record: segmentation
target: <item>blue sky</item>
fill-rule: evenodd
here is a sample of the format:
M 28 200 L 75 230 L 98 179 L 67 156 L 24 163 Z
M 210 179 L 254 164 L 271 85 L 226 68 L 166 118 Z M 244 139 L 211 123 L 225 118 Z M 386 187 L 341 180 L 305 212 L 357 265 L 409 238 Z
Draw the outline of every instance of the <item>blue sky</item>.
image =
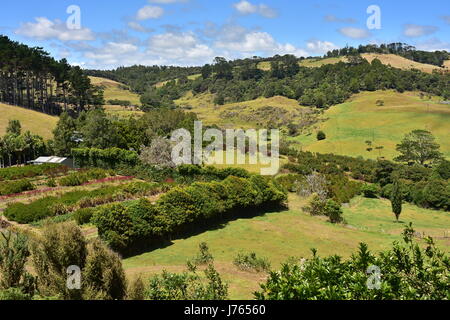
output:
M 100 0 L 20 0 L 3 2 L 0 14 L 0 33 L 32 46 L 41 46 L 57 58 L 67 58 L 70 63 L 89 68 L 105 69 L 138 64 L 200 65 L 210 62 L 217 56 L 223 56 L 230 59 L 253 56 L 271 56 L 275 54 L 294 54 L 298 56 L 312 56 L 321 55 L 333 48 L 371 43 L 402 42 L 411 44 L 422 50 L 450 50 L 450 0 L 413 1 L 399 0 L 344 0 L 336 1 L 260 0 Z M 377 5 L 381 14 L 381 29 L 368 29 L 367 22 L 369 15 L 366 9 L 371 5 Z M 66 10 L 71 4 L 80 7 L 80 27 L 70 29 L 66 22 L 70 15 Z

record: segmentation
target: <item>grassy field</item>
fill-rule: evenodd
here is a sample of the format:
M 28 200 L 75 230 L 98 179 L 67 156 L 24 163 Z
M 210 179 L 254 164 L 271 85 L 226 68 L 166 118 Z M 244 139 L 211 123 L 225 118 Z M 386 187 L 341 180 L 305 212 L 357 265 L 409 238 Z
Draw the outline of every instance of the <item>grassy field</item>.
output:
M 369 53 L 360 55 L 371 63 L 375 59 L 379 59 L 383 64 L 402 69 L 416 69 L 420 70 L 424 72 L 431 73 L 436 69 L 443 70 L 443 69 L 433 65 L 416 62 L 397 55 L 391 54 L 381 54 Z
M 346 61 L 346 57 L 340 57 L 336 58 L 324 58 L 326 59 L 318 58 L 313 58 L 305 59 L 299 62 L 299 65 L 305 67 L 318 67 L 329 64 L 333 64 L 337 63 L 341 61 Z M 258 67 L 260 70 L 267 71 L 271 70 L 271 62 L 267 61 L 266 61 L 258 63 Z
M 134 105 L 139 106 L 141 105 L 140 100 L 140 96 L 128 90 L 126 85 L 120 83 L 115 81 L 103 78 L 95 77 L 88 77 L 91 79 L 91 83 L 95 85 L 100 86 L 104 88 L 104 95 L 105 101 L 117 99 L 118 100 L 126 100 L 130 101 Z
M 254 100 L 242 102 L 226 104 L 222 106 L 217 106 L 213 103 L 214 95 L 207 93 L 194 96 L 190 92 L 180 99 L 175 101 L 177 105 L 183 107 L 190 106 L 189 111 L 196 113 L 200 119 L 209 125 L 217 124 L 225 128 L 255 128 L 265 124 L 275 114 L 270 112 L 264 113 L 260 108 L 270 107 L 282 109 L 284 114 L 280 114 L 277 118 L 289 120 L 292 119 L 300 119 L 304 114 L 309 112 L 310 108 L 301 107 L 296 100 L 278 96 L 270 98 L 259 98 Z
M 53 137 L 52 131 L 55 128 L 59 118 L 24 108 L 13 106 L 0 103 L 0 112 L 2 116 L 0 118 L 0 136 L 5 135 L 9 120 L 20 120 L 22 127 L 22 131 L 24 132 L 28 130 L 32 132 L 33 134 L 37 134 L 41 136 L 45 139 L 49 139 Z
M 352 201 L 349 207 L 344 209 L 344 216 L 349 225 L 332 225 L 322 218 L 309 216 L 301 211 L 301 207 L 305 205 L 305 200 L 291 194 L 289 211 L 275 212 L 252 218 L 232 221 L 218 228 L 184 239 L 173 240 L 172 245 L 123 260 L 127 275 L 131 278 L 140 275 L 147 277 L 154 274 L 161 273 L 163 269 L 174 272 L 183 271 L 187 260 L 196 255 L 199 243 L 206 242 L 215 258 L 215 266 L 229 285 L 231 299 L 251 299 L 253 292 L 259 288 L 258 283 L 264 281 L 265 273 L 242 272 L 231 263 L 239 252 L 254 252 L 258 255 L 269 259 L 274 270 L 290 257 L 311 257 L 310 248 L 316 248 L 321 256 L 336 254 L 348 257 L 356 250 L 360 242 L 367 243 L 371 251 L 379 251 L 390 247 L 392 242 L 401 239 L 400 234 L 407 222 L 413 222 L 417 232 L 441 237 L 450 231 L 450 218 L 448 213 L 422 209 L 407 204 L 401 217 L 402 223 L 396 223 L 388 202 L 383 200 L 357 198 Z M 447 251 L 450 247 L 450 239 L 437 239 L 439 246 Z
M 333 153 L 354 156 L 362 156 L 366 158 L 376 158 L 382 156 L 390 159 L 397 155 L 396 146 L 402 139 L 406 133 L 416 129 L 422 129 L 429 130 L 436 138 L 441 147 L 441 151 L 448 157 L 450 156 L 449 124 L 450 118 L 450 105 L 439 104 L 437 98 L 421 100 L 418 93 L 411 92 L 402 94 L 392 91 L 378 91 L 376 92 L 366 92 L 356 95 L 348 102 L 332 107 L 326 111 L 323 117 L 328 120 L 318 125 L 313 134 L 308 136 L 300 136 L 292 139 L 304 150 L 322 153 Z M 375 146 L 384 146 L 383 150 L 370 152 L 366 151 L 367 146 L 365 142 L 369 140 L 373 141 Z M 323 130 L 327 135 L 327 139 L 323 141 L 317 141 L 315 134 L 319 130 Z M 376 106 L 376 100 L 384 100 L 384 106 Z

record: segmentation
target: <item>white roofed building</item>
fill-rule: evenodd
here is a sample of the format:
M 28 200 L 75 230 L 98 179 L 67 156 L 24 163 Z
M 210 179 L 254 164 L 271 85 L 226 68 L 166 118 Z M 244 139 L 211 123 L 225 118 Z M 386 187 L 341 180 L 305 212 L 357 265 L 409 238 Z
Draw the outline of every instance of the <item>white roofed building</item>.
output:
M 71 168 L 75 167 L 74 166 L 73 160 L 71 158 L 52 156 L 48 156 L 44 157 L 39 157 L 36 159 L 28 162 L 31 164 L 39 165 L 44 164 L 59 164 L 67 166 Z

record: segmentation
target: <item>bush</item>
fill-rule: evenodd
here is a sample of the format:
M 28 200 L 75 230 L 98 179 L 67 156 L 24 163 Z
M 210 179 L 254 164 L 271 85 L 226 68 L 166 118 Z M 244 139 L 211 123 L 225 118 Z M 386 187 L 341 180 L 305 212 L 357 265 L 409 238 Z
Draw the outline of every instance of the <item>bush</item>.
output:
M 190 262 L 191 263 L 196 266 L 203 265 L 213 262 L 213 257 L 209 250 L 207 243 L 203 242 L 199 244 L 199 251 L 200 251 L 197 256 L 193 258 Z
M 25 180 L 12 181 L 4 182 L 0 183 L 0 196 L 7 195 L 17 194 L 26 191 L 34 190 L 35 186 L 28 180 L 23 179 Z
M 88 179 L 86 175 L 79 173 L 72 173 L 67 176 L 60 179 L 59 181 L 59 185 L 62 186 L 79 186 L 88 181 Z
M 46 185 L 48 187 L 53 188 L 57 186 L 57 184 L 54 178 L 51 178 L 47 180 Z
M 83 298 L 87 300 L 97 299 L 106 300 L 123 300 L 126 296 L 127 284 L 124 270 L 123 269 L 120 256 L 104 245 L 99 239 L 92 241 L 88 246 L 88 253 L 83 271 L 83 284 L 84 289 Z
M 325 140 L 327 138 L 325 133 L 323 131 L 319 131 L 317 134 L 317 140 L 320 141 Z
M 90 223 L 91 219 L 94 214 L 95 210 L 95 208 L 82 208 L 84 209 L 80 209 L 74 212 L 73 217 L 75 221 L 78 225 L 82 225 Z
M 285 190 L 289 192 L 298 192 L 297 188 L 299 183 L 304 182 L 305 179 L 304 176 L 297 174 L 289 174 L 285 175 L 282 175 L 275 178 L 276 183 L 281 186 Z
M 328 200 L 326 203 L 324 210 L 324 214 L 329 217 L 329 221 L 332 223 L 341 223 L 343 220 L 343 214 L 342 207 L 338 204 L 332 200 Z
M 28 178 L 44 175 L 47 175 L 54 172 L 63 171 L 67 170 L 67 167 L 54 164 L 45 164 L 41 165 L 32 165 L 20 167 L 0 168 L 0 181 L 13 180 Z
M 362 193 L 363 193 L 364 197 L 369 198 L 378 198 L 378 197 L 380 193 L 380 189 L 377 185 L 373 184 L 364 184 L 361 189 Z
M 239 253 L 237 257 L 234 259 L 233 263 L 240 269 L 245 271 L 249 271 L 253 270 L 257 272 L 264 272 L 262 271 L 268 272 L 270 269 L 270 262 L 265 258 L 258 258 L 256 254 L 257 253 L 253 253 L 247 254 Z

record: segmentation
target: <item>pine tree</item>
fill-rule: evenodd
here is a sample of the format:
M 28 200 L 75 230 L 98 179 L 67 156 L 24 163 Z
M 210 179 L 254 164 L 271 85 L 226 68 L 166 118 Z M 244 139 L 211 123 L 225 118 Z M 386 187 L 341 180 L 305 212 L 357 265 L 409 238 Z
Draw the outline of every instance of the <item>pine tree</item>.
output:
M 400 183 L 397 178 L 394 180 L 391 196 L 391 201 L 393 213 L 395 214 L 398 223 L 400 215 L 402 211 L 402 196 Z

